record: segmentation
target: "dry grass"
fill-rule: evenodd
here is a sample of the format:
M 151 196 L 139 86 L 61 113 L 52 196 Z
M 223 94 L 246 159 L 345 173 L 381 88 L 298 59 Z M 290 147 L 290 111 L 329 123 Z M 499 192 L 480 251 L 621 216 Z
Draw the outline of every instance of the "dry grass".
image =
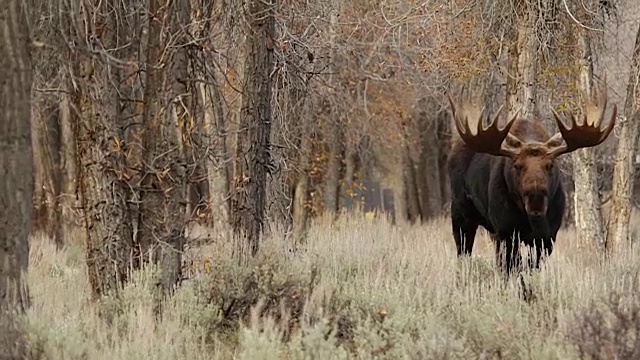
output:
M 491 243 L 483 234 L 477 241 L 473 258 L 458 262 L 448 223 L 444 218 L 423 226 L 393 227 L 382 219 L 368 220 L 345 217 L 329 228 L 324 219 L 313 225 L 306 248 L 292 252 L 280 235 L 271 235 L 258 259 L 241 268 L 228 258 L 230 249 L 219 238 L 214 245 L 192 249 L 187 256 L 193 276 L 163 308 L 161 317 L 154 316 L 153 268 L 138 272 L 118 299 L 106 299 L 99 305 L 91 304 L 81 248 L 72 247 L 59 252 L 45 239 L 33 240 L 29 281 L 33 303 L 26 319 L 30 334 L 31 350 L 35 358 L 48 359 L 384 359 L 516 359 L 637 358 L 640 354 L 640 300 L 639 285 L 640 253 L 636 250 L 616 255 L 607 262 L 600 261 L 589 241 L 576 239 L 572 232 L 563 232 L 553 255 L 540 272 L 524 276 L 524 282 L 534 298 L 523 301 L 520 282 L 515 279 L 505 283 L 495 269 Z

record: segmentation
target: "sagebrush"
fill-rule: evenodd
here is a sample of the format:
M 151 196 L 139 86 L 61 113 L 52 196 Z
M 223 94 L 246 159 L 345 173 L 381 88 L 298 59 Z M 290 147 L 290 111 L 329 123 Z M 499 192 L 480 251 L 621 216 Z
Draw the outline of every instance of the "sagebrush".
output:
M 556 250 L 540 271 L 505 280 L 495 267 L 492 244 L 484 233 L 476 243 L 477 251 L 471 259 L 457 260 L 447 220 L 442 218 L 421 226 L 392 226 L 384 218 L 365 219 L 346 215 L 332 224 L 322 218 L 311 226 L 305 245 L 293 249 L 282 232 L 274 231 L 264 243 L 259 256 L 242 266 L 230 257 L 231 247 L 221 239 L 189 249 L 185 271 L 189 277 L 173 297 L 163 302 L 159 314 L 156 307 L 158 300 L 153 267 L 136 272 L 118 297 L 107 297 L 97 304 L 91 302 L 82 249 L 74 245 L 58 252 L 47 239 L 35 238 L 32 246 L 29 282 L 33 303 L 25 320 L 30 331 L 31 354 L 38 359 L 382 359 L 596 359 L 637 357 L 640 351 L 640 296 L 637 292 L 640 254 L 635 249 L 614 254 L 608 261 L 601 260 L 593 245 L 566 230 L 561 231 Z

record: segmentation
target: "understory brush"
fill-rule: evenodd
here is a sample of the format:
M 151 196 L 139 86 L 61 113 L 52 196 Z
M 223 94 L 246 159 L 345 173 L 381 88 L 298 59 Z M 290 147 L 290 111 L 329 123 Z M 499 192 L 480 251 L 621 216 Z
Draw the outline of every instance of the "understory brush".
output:
M 311 226 L 305 244 L 293 249 L 280 231 L 274 231 L 265 241 L 258 256 L 241 266 L 231 256 L 231 244 L 219 241 L 190 248 L 185 255 L 185 272 L 189 276 L 172 297 L 163 302 L 158 315 L 154 268 L 150 266 L 136 272 L 118 295 L 106 297 L 98 303 L 92 303 L 82 249 L 74 245 L 58 251 L 47 239 L 33 238 L 28 281 L 33 302 L 25 319 L 33 358 L 47 359 L 458 359 L 577 359 L 636 358 L 640 356 L 640 305 L 639 284 L 640 254 L 635 250 L 615 255 L 607 261 L 600 261 L 593 246 L 577 239 L 571 230 L 561 232 L 555 251 L 540 271 L 506 280 L 495 269 L 492 244 L 484 234 L 479 235 L 473 257 L 457 260 L 447 219 L 438 219 L 422 226 L 393 226 L 384 219 L 343 216 L 333 223 L 321 218 Z

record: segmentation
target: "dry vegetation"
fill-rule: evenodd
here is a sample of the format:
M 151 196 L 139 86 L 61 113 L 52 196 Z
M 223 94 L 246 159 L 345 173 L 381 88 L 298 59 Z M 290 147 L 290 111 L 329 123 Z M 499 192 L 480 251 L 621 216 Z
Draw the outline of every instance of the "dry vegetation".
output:
M 0 51 L 6 86 L 0 88 L 0 171 L 2 177 L 0 240 L 0 359 L 24 359 L 21 339 L 27 339 L 32 359 L 375 359 L 509 359 L 640 358 L 640 298 L 637 288 L 640 255 L 632 244 L 640 235 L 640 219 L 630 222 L 632 205 L 640 203 L 636 158 L 640 131 L 640 7 L 637 0 L 560 0 L 306 1 L 244 0 L 207 1 L 131 0 L 9 0 L 0 18 Z M 472 258 L 457 259 L 448 216 L 452 191 L 446 164 L 456 132 L 445 97 L 464 85 L 481 95 L 490 114 L 503 104 L 508 112 L 526 104 L 522 117 L 553 125 L 550 110 L 579 110 L 593 85 L 610 76 L 609 97 L 621 109 L 613 135 L 596 148 L 559 161 L 568 201 L 564 221 L 572 230 L 563 230 L 553 254 L 541 271 L 507 279 L 495 268 L 493 247 L 485 233 L 481 234 Z M 355 210 L 385 209 L 394 219 L 354 215 Z M 26 328 L 9 331 L 1 324 L 18 319 Z M 27 274 L 27 291 L 18 291 L 24 268 Z M 18 317 L 2 309 L 18 309 Z
M 640 265 L 638 249 L 613 255 L 606 263 L 599 260 L 594 243 L 576 238 L 572 231 L 562 231 L 556 251 L 540 272 L 523 276 L 527 296 L 525 300 L 521 283 L 516 277 L 505 283 L 493 263 L 493 249 L 488 237 L 482 234 L 473 259 L 457 262 L 448 222 L 445 217 L 420 226 L 392 226 L 383 219 L 364 219 L 344 215 L 332 226 L 320 218 L 310 227 L 308 243 L 303 250 L 291 251 L 281 235 L 273 233 L 249 266 L 240 266 L 229 256 L 232 247 L 218 244 L 188 250 L 189 279 L 160 310 L 154 308 L 156 293 L 152 268 L 137 272 L 116 299 L 92 303 L 82 247 L 72 245 L 60 250 L 44 238 L 33 238 L 28 281 L 33 301 L 27 315 L 31 352 L 39 359 L 334 359 L 359 358 L 458 359 L 510 359 L 637 358 L 640 351 L 640 296 L 638 292 Z

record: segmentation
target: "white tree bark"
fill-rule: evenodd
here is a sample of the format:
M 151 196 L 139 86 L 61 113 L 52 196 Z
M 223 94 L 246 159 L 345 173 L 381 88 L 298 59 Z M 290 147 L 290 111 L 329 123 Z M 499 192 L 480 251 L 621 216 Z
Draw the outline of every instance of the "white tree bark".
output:
M 4 359 L 20 359 L 26 357 L 25 338 L 21 331 L 17 313 L 23 313 L 29 302 L 25 276 L 28 268 L 29 248 L 29 239 L 32 223 L 34 176 L 31 136 L 30 96 L 32 81 L 32 71 L 28 24 L 23 2 L 18 0 L 7 0 L 0 9 L 0 61 L 0 70 L 3 80 L 0 86 L 0 181 L 0 249 L 0 327 L 0 356 Z
M 58 230 L 57 239 L 62 242 L 66 242 L 81 228 L 77 218 L 76 212 L 80 205 L 79 195 L 77 191 L 77 176 L 78 172 L 76 158 L 76 140 L 73 134 L 73 126 L 72 121 L 77 121 L 77 115 L 73 110 L 70 95 L 63 94 L 59 105 L 61 137 L 62 141 L 61 148 L 61 178 L 59 207 L 61 223 L 57 229 Z
M 529 11 L 527 21 L 519 27 L 518 34 L 518 45 L 520 49 L 519 56 L 519 70 L 521 78 L 520 84 L 518 84 L 519 102 L 522 106 L 520 116 L 524 119 L 530 119 L 534 118 L 536 114 L 537 80 L 537 73 L 538 69 L 537 58 L 537 49 L 535 33 L 535 21 L 537 14 L 533 11 Z M 517 107 L 511 109 L 517 110 Z
M 508 80 L 507 101 L 509 112 L 508 116 L 511 117 L 521 107 L 519 117 L 523 119 L 531 119 L 535 117 L 536 113 L 537 85 L 537 71 L 538 73 L 537 52 L 538 47 L 536 40 L 535 27 L 537 15 L 535 9 L 530 8 L 526 10 L 526 18 L 517 27 L 517 32 L 514 39 L 515 43 L 511 47 L 509 55 L 509 72 L 512 72 L 510 80 Z
M 227 146 L 225 128 L 226 126 L 224 117 L 222 97 L 215 77 L 209 80 L 212 84 L 199 83 L 199 91 L 204 108 L 204 120 L 210 151 L 213 151 L 215 158 L 219 161 L 214 161 L 208 160 L 206 166 L 209 185 L 210 200 L 212 209 L 213 226 L 216 231 L 222 232 L 226 232 L 229 224 L 229 166 L 228 162 L 230 157 Z
M 631 197 L 633 190 L 633 181 L 635 173 L 634 161 L 638 146 L 638 140 L 640 129 L 640 120 L 637 115 L 638 101 L 640 94 L 640 89 L 637 85 L 640 80 L 640 28 L 639 26 L 632 58 L 623 119 L 619 120 L 619 139 L 614 168 L 612 199 L 613 203 L 609 221 L 610 226 L 607 239 L 607 246 L 617 248 L 629 244 L 629 225 L 631 213 Z
M 595 242 L 600 249 L 604 249 L 606 244 L 601 212 L 601 201 L 598 191 L 596 164 L 596 148 L 583 148 L 572 153 L 574 179 L 575 187 L 574 195 L 575 223 L 579 238 L 589 239 Z M 580 29 L 579 43 L 581 52 L 579 61 L 580 69 L 580 90 L 584 97 L 591 97 L 593 82 L 593 67 L 591 43 L 589 36 L 585 29 Z

